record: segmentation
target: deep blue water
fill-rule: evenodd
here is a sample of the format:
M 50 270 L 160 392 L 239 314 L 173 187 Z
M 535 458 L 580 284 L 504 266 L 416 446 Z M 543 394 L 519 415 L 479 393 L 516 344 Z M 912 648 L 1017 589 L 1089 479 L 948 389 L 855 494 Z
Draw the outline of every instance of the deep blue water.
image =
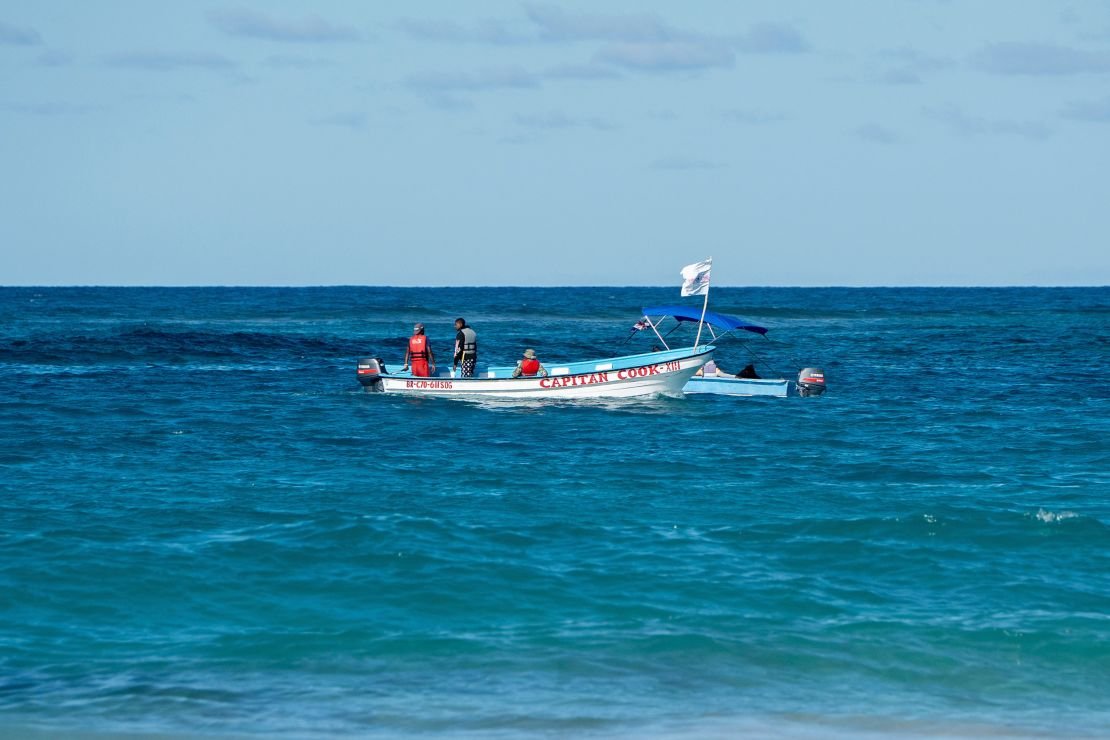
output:
M 369 352 L 398 363 L 412 322 L 426 322 L 434 350 L 447 355 L 453 317 L 463 314 L 479 332 L 482 363 L 508 364 L 531 345 L 547 363 L 616 353 L 644 304 L 676 301 L 677 288 L 503 289 L 352 289 L 0 289 L 0 734 L 339 735 L 781 736 L 1110 735 L 1110 289 L 714 289 L 711 306 L 766 324 L 777 342 L 753 342 L 763 372 L 813 363 L 827 370 L 830 392 L 821 399 L 656 398 L 621 402 L 498 404 L 364 394 L 355 381 L 354 361 Z M 718 354 L 729 370 L 747 359 L 734 343 Z

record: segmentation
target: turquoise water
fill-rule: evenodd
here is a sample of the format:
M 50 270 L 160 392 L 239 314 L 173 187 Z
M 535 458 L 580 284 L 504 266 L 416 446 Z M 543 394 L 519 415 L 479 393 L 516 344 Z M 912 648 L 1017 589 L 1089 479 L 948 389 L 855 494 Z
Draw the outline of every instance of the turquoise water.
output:
M 481 363 L 510 364 L 529 345 L 548 363 L 618 353 L 641 305 L 674 301 L 678 289 L 0 289 L 0 734 L 335 735 L 606 736 L 1110 735 L 1110 289 L 714 289 L 712 307 L 768 325 L 777 343 L 754 341 L 761 372 L 813 363 L 826 369 L 831 391 L 821 399 L 656 398 L 618 402 L 502 404 L 364 394 L 355 381 L 354 361 L 368 352 L 398 363 L 413 320 L 426 322 L 434 350 L 447 356 L 453 317 L 464 314 L 480 334 Z M 718 354 L 728 370 L 748 360 L 735 343 Z

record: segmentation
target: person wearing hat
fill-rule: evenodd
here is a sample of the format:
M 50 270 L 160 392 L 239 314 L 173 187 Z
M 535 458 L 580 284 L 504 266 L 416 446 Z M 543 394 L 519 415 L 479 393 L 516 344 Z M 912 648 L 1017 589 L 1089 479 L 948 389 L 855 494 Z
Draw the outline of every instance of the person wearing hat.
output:
M 543 377 L 547 377 L 548 373 L 537 358 L 534 350 L 529 348 L 524 351 L 523 355 L 523 359 L 519 360 L 512 374 L 513 378 L 523 376 L 530 377 L 538 375 Z
M 436 370 L 434 356 L 427 340 L 423 323 L 416 323 L 413 330 L 413 336 L 409 339 L 402 371 L 409 369 L 410 356 L 412 363 L 412 375 L 416 377 L 427 377 Z

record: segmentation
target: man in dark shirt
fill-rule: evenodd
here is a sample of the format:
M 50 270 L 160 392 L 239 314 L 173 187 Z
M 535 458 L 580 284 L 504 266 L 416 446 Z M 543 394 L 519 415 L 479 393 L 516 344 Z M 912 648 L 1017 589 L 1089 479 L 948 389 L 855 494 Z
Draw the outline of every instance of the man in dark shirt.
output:
M 469 378 L 474 376 L 477 359 L 477 349 L 476 332 L 466 324 L 465 320 L 460 317 L 455 320 L 455 327 L 457 331 L 454 352 L 454 369 L 462 368 L 462 377 Z

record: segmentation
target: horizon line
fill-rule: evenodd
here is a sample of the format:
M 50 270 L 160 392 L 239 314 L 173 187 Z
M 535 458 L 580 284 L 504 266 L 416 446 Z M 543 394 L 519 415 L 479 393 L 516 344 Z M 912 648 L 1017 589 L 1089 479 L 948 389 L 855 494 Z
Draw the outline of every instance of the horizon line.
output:
M 654 289 L 678 288 L 670 284 L 653 285 L 647 284 L 596 284 L 536 285 L 514 284 L 452 285 L 407 285 L 342 283 L 280 284 L 248 284 L 226 283 L 163 284 L 56 283 L 30 283 L 26 284 L 0 284 L 0 289 L 108 288 L 115 289 L 322 289 L 341 288 L 434 289 L 539 289 L 545 290 L 590 288 L 627 289 L 635 288 Z M 1051 284 L 886 284 L 860 285 L 835 284 L 813 285 L 758 284 L 738 285 L 718 285 L 713 287 L 720 289 L 838 289 L 858 290 L 881 289 L 1008 289 L 1012 288 L 1035 289 L 1108 288 L 1110 284 L 1079 284 L 1057 283 Z

